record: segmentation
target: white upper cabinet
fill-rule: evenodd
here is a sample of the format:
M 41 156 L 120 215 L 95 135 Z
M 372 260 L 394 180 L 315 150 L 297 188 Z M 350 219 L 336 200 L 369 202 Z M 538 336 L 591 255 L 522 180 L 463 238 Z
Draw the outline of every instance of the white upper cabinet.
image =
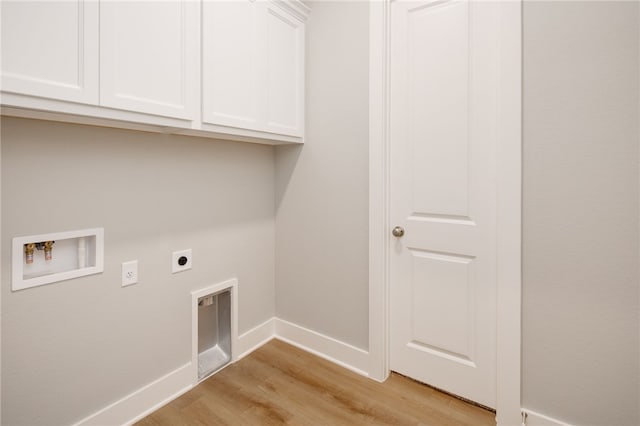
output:
M 261 69 L 263 62 L 260 57 L 263 53 L 259 44 L 259 9 L 257 3 L 247 0 L 237 1 L 204 1 L 202 11 L 203 20 L 202 37 L 202 81 L 203 99 L 202 122 L 207 123 L 256 130 L 261 130 L 261 125 L 265 118 L 261 116 L 261 107 L 263 103 L 261 88 L 261 80 L 265 72 Z
M 1 113 L 5 115 L 209 137 L 272 144 L 304 142 L 304 39 L 305 25 L 310 9 L 299 0 L 1 0 Z
M 304 106 L 304 23 L 309 10 L 301 2 L 295 1 L 246 0 L 226 1 L 205 0 L 203 4 L 202 41 L 203 123 L 220 126 L 228 126 L 301 138 L 303 134 Z
M 266 6 L 265 14 L 266 34 L 264 38 L 266 55 L 266 87 L 267 113 L 266 130 L 271 132 L 296 136 L 302 136 L 303 130 L 304 106 L 304 23 L 291 14 L 287 13 L 274 3 L 268 2 Z
M 197 111 L 198 67 L 198 3 L 191 0 L 166 1 L 104 1 L 100 3 L 100 105 L 120 109 L 183 119 L 194 119 Z
M 1 17 L 2 91 L 75 102 L 94 104 L 98 102 L 98 22 L 99 16 L 98 3 L 94 1 L 67 1 L 63 2 L 3 0 L 1 4 Z

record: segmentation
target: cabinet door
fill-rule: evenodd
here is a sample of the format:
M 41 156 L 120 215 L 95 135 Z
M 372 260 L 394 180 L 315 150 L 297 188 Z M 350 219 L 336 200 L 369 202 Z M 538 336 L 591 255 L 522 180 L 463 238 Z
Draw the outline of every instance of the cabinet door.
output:
M 100 69 L 101 73 L 100 88 L 100 105 L 109 107 L 183 119 L 195 119 L 197 97 L 198 31 L 198 3 L 187 0 L 167 1 L 103 1 L 100 7 Z
M 264 16 L 265 34 L 264 40 L 267 59 L 266 67 L 267 83 L 266 131 L 295 136 L 302 136 L 303 130 L 304 100 L 304 23 L 287 13 L 274 3 L 268 2 L 266 6 L 266 15 Z
M 264 76 L 264 52 L 260 48 L 260 3 L 251 0 L 219 1 L 204 0 L 203 4 L 202 57 L 203 107 L 202 120 L 205 123 L 257 130 L 262 130 L 264 119 L 264 93 L 262 80 Z
M 1 22 L 2 90 L 8 92 L 82 103 L 98 104 L 98 24 L 99 16 L 98 3 L 94 1 L 29 1 L 3 0 L 2 5 Z

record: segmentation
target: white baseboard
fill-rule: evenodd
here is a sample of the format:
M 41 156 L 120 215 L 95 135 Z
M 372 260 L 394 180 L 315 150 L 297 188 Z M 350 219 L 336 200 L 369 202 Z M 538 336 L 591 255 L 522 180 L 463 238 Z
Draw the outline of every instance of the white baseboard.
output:
M 131 425 L 186 392 L 192 388 L 192 372 L 191 363 L 186 364 L 110 405 L 76 423 L 76 426 L 103 425 Z
M 275 326 L 276 318 L 272 316 L 272 318 L 244 333 L 238 337 L 236 349 L 234 352 L 234 362 L 246 356 L 271 340 L 275 337 Z
M 368 376 L 367 372 L 369 359 L 368 352 L 314 331 L 284 320 L 274 317 L 242 334 L 238 339 L 236 360 L 243 358 L 272 339 L 276 338 L 335 363 L 364 376 Z
M 368 377 L 369 359 L 369 353 L 363 350 L 338 340 L 319 333 L 284 320 L 275 318 L 275 337 L 280 340 L 286 342 L 357 373 Z
M 526 414 L 524 425 L 529 426 L 572 426 L 567 423 L 561 421 L 544 415 L 527 409 L 523 407 L 522 412 Z
M 234 351 L 234 361 L 241 359 L 274 338 L 279 339 L 337 364 L 364 376 L 368 376 L 369 356 L 368 352 L 335 339 L 281 319 L 273 317 L 239 336 Z M 78 422 L 73 426 L 108 425 L 130 425 L 170 402 L 189 390 L 194 386 L 193 375 L 193 363 L 188 363 Z
M 241 359 L 274 338 L 281 340 L 364 376 L 368 376 L 369 358 L 368 352 L 333 338 L 284 320 L 273 317 L 239 336 L 234 351 L 234 361 Z M 78 422 L 73 426 L 110 425 L 130 425 L 143 418 L 191 389 L 194 385 L 193 380 L 192 363 L 188 363 Z M 526 420 L 523 426 L 571 426 L 566 423 L 524 408 L 522 410 L 526 415 Z

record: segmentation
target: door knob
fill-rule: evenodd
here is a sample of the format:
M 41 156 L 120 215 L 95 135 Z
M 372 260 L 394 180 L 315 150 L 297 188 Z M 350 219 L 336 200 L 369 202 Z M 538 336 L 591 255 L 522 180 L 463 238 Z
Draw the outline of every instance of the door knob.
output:
M 401 237 L 404 236 L 405 230 L 404 232 L 404 228 L 400 226 L 397 226 L 393 228 L 392 232 L 393 236 L 397 237 Z

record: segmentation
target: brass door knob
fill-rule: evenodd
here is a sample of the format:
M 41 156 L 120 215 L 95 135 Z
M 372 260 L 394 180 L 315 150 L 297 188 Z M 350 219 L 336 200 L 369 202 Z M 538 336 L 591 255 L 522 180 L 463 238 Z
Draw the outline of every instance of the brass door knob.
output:
M 403 227 L 399 226 L 395 226 L 392 231 L 393 236 L 398 237 L 403 237 L 405 232 Z

